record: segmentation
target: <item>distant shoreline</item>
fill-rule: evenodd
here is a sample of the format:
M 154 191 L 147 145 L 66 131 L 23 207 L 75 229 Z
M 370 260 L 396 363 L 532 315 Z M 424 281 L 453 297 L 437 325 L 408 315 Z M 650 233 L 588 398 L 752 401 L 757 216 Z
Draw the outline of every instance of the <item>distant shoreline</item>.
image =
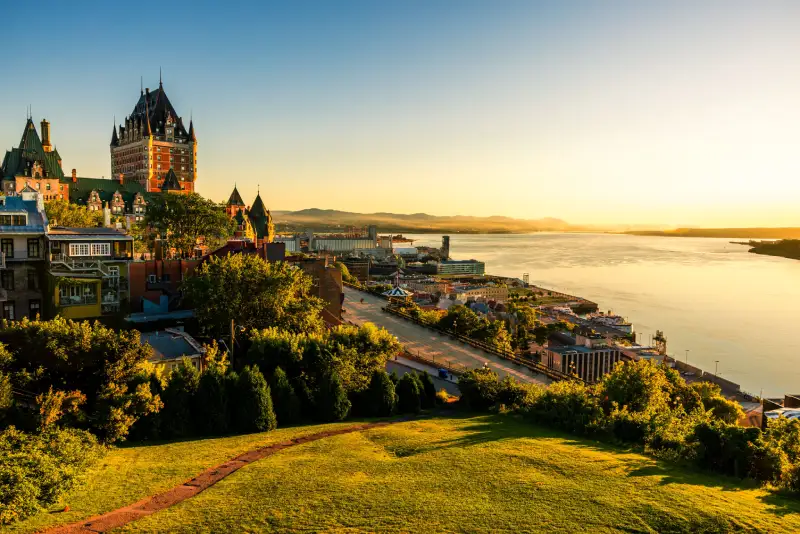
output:
M 751 239 L 800 239 L 800 228 L 796 227 L 785 227 L 783 228 L 712 228 L 708 229 L 698 228 L 682 228 L 673 230 L 659 231 L 633 231 L 623 232 L 624 234 L 629 235 L 663 237 L 684 237 L 707 238 L 728 238 Z

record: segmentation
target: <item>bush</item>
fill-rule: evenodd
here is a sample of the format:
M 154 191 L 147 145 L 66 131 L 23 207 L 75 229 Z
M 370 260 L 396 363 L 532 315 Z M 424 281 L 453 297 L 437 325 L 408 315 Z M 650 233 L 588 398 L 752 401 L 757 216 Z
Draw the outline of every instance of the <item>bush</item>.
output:
M 335 372 L 322 381 L 317 399 L 317 412 L 320 420 L 328 422 L 340 421 L 346 419 L 351 407 L 351 403 L 339 377 Z
M 378 370 L 373 373 L 366 396 L 371 415 L 382 417 L 388 417 L 394 412 L 396 404 L 395 386 L 390 377 L 385 370 Z
M 226 433 L 229 427 L 228 412 L 228 400 L 224 374 L 218 367 L 213 366 L 206 369 L 200 376 L 192 407 L 194 411 L 195 429 L 201 435 L 220 435 Z
M 49 429 L 40 434 L 28 434 L 10 427 L 0 433 L 0 525 L 20 520 L 57 501 L 59 497 L 72 488 L 76 479 L 93 461 L 101 456 L 103 448 L 98 445 L 94 436 L 84 431 L 72 429 Z
M 593 389 L 575 381 L 562 381 L 551 384 L 528 410 L 529 415 L 535 420 L 564 429 L 575 434 L 590 434 L 597 430 L 603 419 L 603 413 Z
M 233 400 L 235 407 L 234 428 L 241 432 L 261 432 L 273 430 L 278 425 L 273 408 L 270 389 L 264 377 L 257 366 L 246 366 L 238 376 L 236 394 Z
M 781 451 L 765 442 L 759 428 L 745 428 L 729 425 L 719 421 L 703 422 L 696 426 L 689 440 L 694 446 L 696 463 L 701 467 L 741 478 L 750 477 L 763 482 L 770 482 L 778 480 L 783 469 L 783 460 Z
M 450 399 L 450 395 L 449 394 L 446 390 L 445 388 L 441 388 L 437 393 L 436 395 L 437 401 L 438 404 L 443 405 L 448 404 Z
M 397 409 L 399 413 L 419 413 L 421 409 L 421 393 L 418 382 L 414 377 L 412 373 L 406 373 L 399 381 L 396 388 L 397 396 Z
M 464 373 L 459 377 L 458 385 L 461 392 L 461 399 L 469 409 L 476 410 L 486 410 L 493 406 L 497 403 L 498 395 L 501 387 L 498 375 L 493 371 L 487 368 L 470 370 Z
M 295 423 L 299 421 L 301 413 L 300 399 L 299 399 L 290 383 L 286 374 L 280 367 L 276 367 L 272 377 L 270 386 L 274 408 L 279 426 L 287 426 Z
M 511 377 L 507 377 L 502 380 L 496 397 L 497 403 L 509 409 L 516 409 L 530 407 L 541 394 L 540 388 L 531 384 L 522 384 Z

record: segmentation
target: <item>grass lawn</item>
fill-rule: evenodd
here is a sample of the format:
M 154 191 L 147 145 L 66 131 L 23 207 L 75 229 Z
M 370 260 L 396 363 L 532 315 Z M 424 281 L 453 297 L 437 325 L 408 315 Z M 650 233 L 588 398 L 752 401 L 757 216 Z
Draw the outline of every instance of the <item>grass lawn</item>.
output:
M 654 532 L 800 532 L 800 500 L 786 498 L 736 480 L 685 470 L 638 454 L 536 427 L 505 416 L 465 416 L 414 421 L 325 439 L 293 447 L 249 465 L 190 500 L 128 525 L 124 530 L 140 532 L 242 532 L 344 530 L 431 532 L 435 531 Z M 103 491 L 117 492 L 122 480 L 105 481 Z M 125 467 L 126 476 L 134 476 L 138 470 Z
M 66 496 L 61 503 L 52 507 L 50 512 L 42 512 L 22 522 L 2 527 L 4 532 L 33 532 L 46 527 L 74 522 L 133 503 L 143 498 L 180 484 L 206 469 L 219 464 L 245 451 L 332 428 L 351 426 L 356 423 L 346 422 L 328 425 L 314 425 L 293 427 L 269 432 L 210 439 L 189 440 L 169 443 L 140 446 L 135 445 L 112 448 L 107 455 L 86 473 L 83 484 Z M 65 504 L 69 505 L 71 511 L 63 513 L 54 512 L 63 509 Z

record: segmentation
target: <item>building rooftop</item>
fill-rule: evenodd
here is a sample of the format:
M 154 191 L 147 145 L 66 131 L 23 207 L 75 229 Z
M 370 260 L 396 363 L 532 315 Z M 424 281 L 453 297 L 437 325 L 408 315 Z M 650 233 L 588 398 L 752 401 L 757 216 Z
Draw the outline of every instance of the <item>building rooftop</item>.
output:
M 56 226 L 51 228 L 47 231 L 50 236 L 65 240 L 72 240 L 92 238 L 99 238 L 115 240 L 133 240 L 133 237 L 119 230 L 112 228 L 77 228 Z
M 44 213 L 39 211 L 36 200 L 26 200 L 19 196 L 11 196 L 3 198 L 0 204 L 0 214 L 5 215 L 27 215 L 27 224 L 23 226 L 17 225 L 0 225 L 0 233 L 44 233 L 45 230 L 46 220 Z
M 152 347 L 153 351 L 152 361 L 172 360 L 184 357 L 196 356 L 202 354 L 202 349 L 196 341 L 189 335 L 184 332 L 175 331 L 169 330 L 146 333 L 142 333 L 140 338 L 142 343 L 147 343 Z

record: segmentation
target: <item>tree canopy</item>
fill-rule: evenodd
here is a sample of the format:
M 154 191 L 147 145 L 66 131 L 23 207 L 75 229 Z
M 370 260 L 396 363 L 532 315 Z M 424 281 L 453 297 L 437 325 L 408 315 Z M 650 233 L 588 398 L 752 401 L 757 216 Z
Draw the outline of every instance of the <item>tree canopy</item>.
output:
M 48 221 L 52 225 L 58 225 L 68 227 L 78 227 L 85 228 L 102 226 L 103 220 L 103 216 L 101 211 L 91 211 L 87 207 L 69 203 L 67 200 L 61 200 L 57 199 L 45 202 L 45 211 Z
M 195 193 L 191 193 L 186 195 L 172 194 L 155 195 L 148 205 L 145 221 L 145 226 L 153 230 L 163 237 L 167 239 L 170 247 L 174 248 L 184 255 L 190 255 L 199 238 L 203 237 L 207 240 L 219 240 L 229 237 L 235 229 L 235 223 L 225 212 L 223 207 Z
M 222 258 L 213 257 L 193 271 L 193 275 L 185 280 L 183 286 L 185 296 L 193 305 L 197 319 L 214 335 L 223 335 L 229 331 L 231 320 L 238 326 L 248 329 L 262 329 L 272 326 L 292 332 L 316 332 L 322 328 L 321 312 L 324 302 L 311 294 L 312 279 L 300 270 L 284 262 L 269 263 L 255 255 L 241 254 L 232 254 Z

